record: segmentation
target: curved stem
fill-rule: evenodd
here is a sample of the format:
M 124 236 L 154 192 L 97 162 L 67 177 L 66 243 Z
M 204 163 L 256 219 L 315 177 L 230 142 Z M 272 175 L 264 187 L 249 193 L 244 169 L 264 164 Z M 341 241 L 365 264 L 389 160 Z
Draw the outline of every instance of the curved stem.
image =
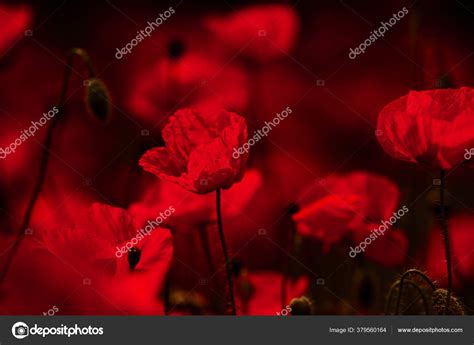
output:
M 425 310 L 425 314 L 428 315 L 429 313 L 429 307 L 427 299 L 422 289 L 414 282 L 410 280 L 407 280 L 406 283 L 416 289 L 422 298 Z M 385 309 L 385 313 L 388 314 L 391 301 L 396 288 L 400 287 L 401 281 L 399 280 L 392 285 L 390 289 L 388 298 Z M 407 309 L 414 303 L 418 300 L 414 300 Z
M 59 116 L 55 116 L 51 121 L 50 125 L 48 128 L 43 144 L 43 152 L 40 163 L 39 174 L 34 187 L 32 195 L 26 209 L 21 226 L 17 234 L 15 242 L 11 249 L 4 266 L 0 274 L 0 284 L 3 282 L 8 272 L 14 258 L 20 246 L 25 230 L 28 226 L 37 200 L 43 188 L 47 170 L 54 131 L 58 123 Z M 88 55 L 83 49 L 78 48 L 74 48 L 69 51 L 64 72 L 63 79 L 57 103 L 57 107 L 60 111 L 64 104 L 71 74 L 73 58 L 77 55 L 82 59 L 88 69 L 90 77 L 94 77 L 95 73 Z
M 428 283 L 428 284 L 432 289 L 434 292 L 436 289 L 436 287 L 430 279 L 422 272 L 416 269 L 410 269 L 404 273 L 400 279 L 400 284 L 395 313 L 397 314 L 398 316 L 400 307 L 401 297 L 403 293 L 402 288 L 403 290 L 403 285 L 404 281 L 410 274 L 414 274 L 420 276 L 424 281 Z
M 216 207 L 218 227 L 221 244 L 223 251 L 225 262 L 229 290 L 229 294 L 232 311 L 232 315 L 236 315 L 236 309 L 234 296 L 233 289 L 233 285 L 231 263 L 229 257 L 225 239 L 222 221 L 221 207 L 220 198 L 220 190 L 218 187 L 216 190 Z
M 440 222 L 443 234 L 445 250 L 447 268 L 448 282 L 446 299 L 445 310 L 445 314 L 449 313 L 448 312 L 451 298 L 452 284 L 452 273 L 451 254 L 449 236 L 449 232 L 446 219 L 445 208 L 445 171 L 441 169 L 440 174 L 440 187 L 439 191 L 440 199 Z

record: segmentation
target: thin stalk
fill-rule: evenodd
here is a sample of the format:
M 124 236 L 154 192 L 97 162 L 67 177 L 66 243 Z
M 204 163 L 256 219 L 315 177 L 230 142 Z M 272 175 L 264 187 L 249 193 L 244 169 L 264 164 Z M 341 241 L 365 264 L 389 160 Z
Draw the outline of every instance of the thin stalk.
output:
M 422 289 L 414 282 L 408 279 L 405 283 L 415 288 L 421 296 L 425 310 L 425 314 L 428 315 L 429 313 L 429 307 L 427 299 Z M 390 305 L 392 300 L 393 295 L 396 289 L 399 288 L 401 281 L 399 280 L 394 283 L 391 287 L 389 293 L 387 301 L 385 308 L 385 314 L 389 314 Z M 409 306 L 407 309 L 418 300 L 416 298 Z
M 440 201 L 440 222 L 442 230 L 444 241 L 446 261 L 447 266 L 448 282 L 446 299 L 445 310 L 445 314 L 449 313 L 448 312 L 451 298 L 452 286 L 452 270 L 451 255 L 449 235 L 449 230 L 447 224 L 445 210 L 445 171 L 441 169 L 440 174 L 440 187 L 439 191 Z
M 293 254 L 292 253 L 294 245 L 294 235 L 295 231 L 294 224 L 290 215 L 290 220 L 291 224 L 290 229 L 288 233 L 286 244 L 286 255 L 284 255 L 282 271 L 281 290 L 280 299 L 281 297 L 281 308 L 284 309 L 286 308 L 287 298 L 287 287 L 290 262 L 289 256 Z
M 24 230 L 28 227 L 37 200 L 42 190 L 46 175 L 50 154 L 50 149 L 52 145 L 53 134 L 58 123 L 59 116 L 55 116 L 51 121 L 46 134 L 43 144 L 43 151 L 40 163 L 39 172 L 33 191 L 32 195 L 25 211 L 21 225 L 16 236 L 15 242 L 7 258 L 4 266 L 0 274 L 0 284 L 2 284 L 11 266 L 13 259 L 17 252 L 24 237 Z M 64 105 L 65 99 L 67 92 L 71 74 L 73 58 L 77 55 L 82 59 L 88 69 L 90 78 L 95 77 L 95 73 L 88 55 L 83 49 L 73 48 L 68 55 L 63 77 L 63 81 L 61 87 L 57 103 L 57 107 L 60 111 Z
M 218 227 L 221 244 L 223 251 L 225 262 L 229 290 L 229 294 L 232 311 L 232 315 L 236 315 L 236 309 L 233 288 L 232 270 L 225 239 L 222 221 L 221 207 L 220 196 L 220 188 L 216 188 L 216 207 Z
M 400 284 L 395 313 L 396 313 L 397 316 L 399 314 L 401 299 L 403 292 L 403 285 L 404 281 L 408 276 L 412 274 L 417 275 L 423 279 L 432 289 L 435 292 L 436 288 L 432 281 L 422 272 L 416 269 L 410 269 L 404 273 L 400 279 Z

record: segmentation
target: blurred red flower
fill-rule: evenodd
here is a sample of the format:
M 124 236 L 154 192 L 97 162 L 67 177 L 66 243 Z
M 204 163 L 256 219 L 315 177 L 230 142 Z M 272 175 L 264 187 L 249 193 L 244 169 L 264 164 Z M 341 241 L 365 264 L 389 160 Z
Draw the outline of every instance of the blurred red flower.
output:
M 222 43 L 232 49 L 234 53 L 244 48 L 243 53 L 260 60 L 265 60 L 282 55 L 289 52 L 293 48 L 299 28 L 299 23 L 297 15 L 294 9 L 287 5 L 258 5 L 239 10 L 231 14 L 218 17 L 209 18 L 206 22 L 207 26 Z
M 141 158 L 139 163 L 145 170 L 154 174 L 160 178 L 174 182 L 191 191 L 200 194 L 204 194 L 214 191 L 219 188 L 227 189 L 231 187 L 233 183 L 240 181 L 243 176 L 248 154 L 245 153 L 237 159 L 233 158 L 232 153 L 234 149 L 242 146 L 247 141 L 247 126 L 244 118 L 234 113 L 223 110 L 208 108 L 193 109 L 186 108 L 177 111 L 169 120 L 162 133 L 166 146 L 148 150 Z
M 472 249 L 472 244 L 474 240 L 474 233 L 472 230 L 474 226 L 474 217 L 470 215 L 459 215 L 453 217 L 448 223 L 451 248 L 452 254 L 453 280 L 453 284 L 458 286 L 464 282 L 474 280 L 474 253 Z M 443 239 L 438 225 L 431 232 L 428 245 L 428 249 L 426 259 L 426 268 L 431 279 L 440 281 L 445 286 L 447 282 L 447 273 L 446 262 L 439 258 L 444 258 L 445 252 Z
M 176 210 L 170 217 L 165 220 L 163 224 L 173 230 L 180 231 L 188 231 L 195 230 L 200 226 L 216 222 L 215 197 L 212 195 L 197 195 L 188 191 L 173 183 L 165 181 L 158 181 L 148 188 L 140 200 L 130 205 L 129 211 L 135 218 L 139 224 L 145 224 L 148 220 L 156 218 L 158 211 L 167 209 L 170 205 L 174 206 Z M 249 169 L 244 175 L 241 182 L 237 184 L 230 189 L 222 193 L 222 202 L 224 206 L 222 212 L 226 220 L 241 215 L 243 211 L 258 190 L 262 184 L 262 177 L 259 171 L 254 169 Z
M 409 242 L 407 236 L 402 232 L 390 229 L 384 233 L 384 235 L 379 237 L 365 248 L 364 255 L 373 261 L 384 266 L 391 267 L 403 265 L 406 261 L 408 252 Z M 369 224 L 366 229 L 366 232 L 360 231 L 354 233 L 354 243 L 357 245 L 363 241 L 370 235 L 371 231 L 378 228 L 381 224 Z
M 399 199 L 399 191 L 397 186 L 385 177 L 365 172 L 357 172 L 345 175 L 335 175 L 323 180 L 316 182 L 316 186 L 311 187 L 310 191 L 305 193 L 301 199 L 301 209 L 292 218 L 297 224 L 297 229 L 301 234 L 313 236 L 321 240 L 328 246 L 341 240 L 343 236 L 350 234 L 354 231 L 365 232 L 368 224 L 376 223 L 389 218 L 397 206 Z
M 169 231 L 162 228 L 154 228 L 148 235 L 138 234 L 139 229 L 135 221 L 126 210 L 96 203 L 92 205 L 87 215 L 79 217 L 72 226 L 48 227 L 41 235 L 41 241 L 49 252 L 95 283 L 93 287 L 97 290 L 100 297 L 117 310 L 133 314 L 150 314 L 163 313 L 163 304 L 157 297 L 163 287 L 165 278 L 170 266 L 173 254 L 172 239 Z M 135 261 L 135 265 L 132 269 L 127 243 L 131 244 L 141 253 Z M 94 310 L 94 313 L 108 313 L 108 310 Z M 118 248 L 125 248 L 119 256 Z M 85 291 L 83 296 L 87 296 L 90 292 Z M 81 300 L 81 293 L 76 297 Z
M 161 59 L 139 76 L 133 89 L 129 102 L 134 113 L 141 118 L 156 123 L 168 113 L 170 108 L 178 104 L 183 104 L 189 106 L 211 106 L 240 111 L 245 109 L 248 100 L 247 77 L 244 70 L 236 64 L 228 64 L 212 55 L 206 55 L 193 52 L 188 52 L 178 59 Z
M 282 273 L 266 271 L 255 272 L 247 272 L 240 277 L 236 282 L 237 300 L 238 310 L 247 315 L 263 316 L 261 315 L 275 316 L 282 311 L 281 298 L 281 289 Z M 309 287 L 309 280 L 307 276 L 302 276 L 295 280 L 289 280 L 286 287 L 287 291 L 287 303 L 289 304 L 291 299 L 303 296 L 307 291 Z
M 371 231 L 379 226 L 381 222 L 390 218 L 398 205 L 400 194 L 397 186 L 391 181 L 385 177 L 367 172 L 355 172 L 347 175 L 335 175 L 317 182 L 318 186 L 313 186 L 311 190 L 305 194 L 300 203 L 302 208 L 293 216 L 298 231 L 302 234 L 315 237 L 323 242 L 326 250 L 333 244 L 340 241 L 344 238 L 350 238 L 357 244 L 369 235 Z M 403 233 L 393 233 L 391 229 L 382 236 L 387 238 L 379 239 L 367 247 L 366 253 L 368 257 L 386 265 L 396 264 L 404 260 L 408 243 Z M 397 250 L 391 250 L 391 255 L 383 256 L 384 247 L 391 243 L 398 245 Z
M 474 89 L 464 87 L 459 89 L 443 89 L 423 91 L 412 91 L 408 94 L 392 102 L 383 108 L 378 119 L 378 140 L 386 152 L 395 158 L 407 161 L 422 163 L 434 167 L 444 169 L 450 169 L 464 161 L 465 149 L 470 150 L 474 145 Z
M 4 54 L 8 50 L 15 40 L 24 35 L 28 25 L 29 25 L 32 16 L 29 9 L 25 7 L 9 7 L 2 5 L 0 8 L 0 22 L 2 23 L 2 27 L 0 30 L 0 54 Z

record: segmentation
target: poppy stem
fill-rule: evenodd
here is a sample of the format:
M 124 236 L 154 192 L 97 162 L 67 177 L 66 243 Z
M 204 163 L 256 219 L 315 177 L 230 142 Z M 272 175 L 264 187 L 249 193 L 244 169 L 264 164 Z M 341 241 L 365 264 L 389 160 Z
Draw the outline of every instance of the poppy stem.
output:
M 395 314 L 395 316 L 399 314 L 401 299 L 403 292 L 403 284 L 406 278 L 410 275 L 417 275 L 423 279 L 431 288 L 434 292 L 436 290 L 436 286 L 433 283 L 429 278 L 429 277 L 422 272 L 416 269 L 410 269 L 404 273 L 400 279 L 399 284 L 399 290 L 396 307 Z
M 445 171 L 441 169 L 440 174 L 440 187 L 439 191 L 440 201 L 440 216 L 439 218 L 443 234 L 444 240 L 445 251 L 447 268 L 448 282 L 446 299 L 445 310 L 445 314 L 447 314 L 449 309 L 450 299 L 451 301 L 452 281 L 451 253 L 450 246 L 448 225 L 446 220 L 445 207 Z
M 18 232 L 14 243 L 7 258 L 4 266 L 0 274 L 0 284 L 3 283 L 12 263 L 13 259 L 17 252 L 24 237 L 24 233 L 30 222 L 33 211 L 37 200 L 42 190 L 46 175 L 50 155 L 50 151 L 52 144 L 53 135 L 58 122 L 59 116 L 55 116 L 51 121 L 42 145 L 43 147 L 43 151 L 40 163 L 39 172 L 33 191 L 32 195 L 26 209 L 21 226 Z M 64 105 L 72 69 L 72 64 L 74 56 L 80 56 L 88 69 L 90 77 L 94 77 L 95 73 L 88 55 L 83 49 L 77 48 L 72 48 L 68 55 L 64 72 L 63 79 L 57 103 L 57 107 L 60 111 Z
M 284 256 L 284 260 L 282 270 L 281 292 L 280 296 L 281 300 L 281 305 L 282 309 L 286 309 L 287 297 L 287 287 L 289 271 L 290 261 L 290 255 L 292 255 L 294 244 L 294 235 L 295 231 L 294 224 L 291 218 L 291 213 L 290 218 L 291 225 L 287 235 L 286 250 L 286 255 Z
M 428 301 L 426 296 L 422 289 L 413 281 L 407 279 L 406 284 L 411 286 L 417 290 L 422 299 L 425 311 L 425 314 L 427 315 L 429 314 L 429 310 Z M 385 314 L 388 315 L 389 313 L 391 301 L 394 293 L 397 288 L 399 289 L 401 285 L 401 281 L 399 280 L 398 280 L 391 286 L 385 308 Z M 407 309 L 412 305 L 418 301 L 417 297 L 410 305 Z
M 225 262 L 229 290 L 229 294 L 231 305 L 233 315 L 236 315 L 236 309 L 234 296 L 233 289 L 233 284 L 231 263 L 229 257 L 225 239 L 222 221 L 221 206 L 220 196 L 221 194 L 220 188 L 216 188 L 216 207 L 218 227 L 221 244 L 223 251 Z

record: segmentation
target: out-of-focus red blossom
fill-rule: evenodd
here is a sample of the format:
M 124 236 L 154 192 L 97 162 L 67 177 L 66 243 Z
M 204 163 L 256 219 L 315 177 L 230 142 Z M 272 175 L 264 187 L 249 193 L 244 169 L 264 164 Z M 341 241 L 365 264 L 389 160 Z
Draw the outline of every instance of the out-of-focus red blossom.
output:
M 24 33 L 31 20 L 32 15 L 30 10 L 26 7 L 11 7 L 2 5 L 0 8 L 0 23 L 2 23 L 2 26 L 0 30 L 0 55 L 4 53 L 11 45 L 15 40 L 24 35 Z
M 379 115 L 378 122 L 378 140 L 386 152 L 395 158 L 407 161 L 422 163 L 437 168 L 450 169 L 464 161 L 465 150 L 474 147 L 474 89 L 464 87 L 459 89 L 442 89 L 423 91 L 413 91 L 385 106 Z
M 141 251 L 141 256 L 137 265 L 133 270 L 129 266 L 128 253 L 116 257 L 117 247 L 123 247 L 136 236 L 138 228 L 135 221 L 126 210 L 101 204 L 93 204 L 87 215 L 82 215 L 70 226 L 48 227 L 41 235 L 41 241 L 48 252 L 76 270 L 93 282 L 92 286 L 100 297 L 106 301 L 114 310 L 134 314 L 156 314 L 163 313 L 163 304 L 157 297 L 163 286 L 165 277 L 170 265 L 173 253 L 171 234 L 168 230 L 161 228 L 156 228 L 148 235 L 133 245 Z M 91 307 L 87 301 L 81 300 L 88 297 L 88 292 L 78 292 L 75 298 Z M 97 309 L 93 314 L 109 313 L 109 310 Z M 57 284 L 53 279 L 48 284 Z
M 374 240 L 365 248 L 364 255 L 368 258 L 384 266 L 391 267 L 403 265 L 406 261 L 408 251 L 409 243 L 407 236 L 402 232 L 392 229 L 388 229 L 383 235 Z M 372 230 L 376 229 L 381 225 L 380 224 L 371 224 L 367 226 L 366 232 L 359 231 L 354 233 L 354 243 L 357 245 L 369 237 Z
M 247 272 L 236 281 L 237 309 L 241 312 L 247 315 L 265 315 L 274 316 L 282 311 L 281 300 L 281 288 L 282 274 L 270 271 L 261 271 L 259 272 Z M 294 298 L 300 297 L 306 293 L 309 287 L 309 279 L 304 275 L 293 281 L 289 279 L 286 287 L 287 291 L 287 305 Z M 250 299 L 247 300 L 246 295 L 250 291 Z M 240 289 L 242 292 L 238 292 Z
M 216 218 L 215 201 L 215 196 L 211 194 L 205 195 L 197 195 L 188 191 L 173 183 L 165 181 L 158 181 L 147 189 L 142 199 L 130 205 L 129 210 L 139 224 L 144 224 L 149 220 L 156 218 L 159 212 L 165 210 L 171 205 L 177 210 L 163 222 L 164 225 L 176 231 L 182 231 L 195 230 L 200 225 L 204 225 L 215 222 Z M 223 217 L 227 220 L 241 214 L 243 210 L 248 204 L 262 184 L 262 177 L 259 171 L 254 169 L 246 171 L 241 182 L 236 184 L 229 190 L 222 192 L 221 196 Z
M 351 238 L 358 244 L 358 240 L 366 237 L 373 229 L 378 227 L 381 222 L 390 218 L 398 205 L 400 194 L 397 186 L 391 181 L 385 177 L 367 172 L 355 172 L 345 175 L 335 175 L 320 181 L 302 196 L 300 204 L 302 208 L 292 217 L 297 225 L 297 229 L 301 234 L 315 237 L 323 242 L 326 250 L 333 244 L 345 238 Z M 400 244 L 406 243 L 400 238 L 405 236 L 401 233 L 389 235 L 390 241 L 395 241 Z M 374 258 L 380 251 L 374 247 L 368 256 Z M 387 264 L 392 262 L 398 260 L 387 260 Z M 382 248 L 381 243 L 378 248 Z M 394 230 L 388 230 L 390 233 Z M 402 248 L 406 249 L 404 244 Z
M 474 240 L 474 234 L 473 230 L 474 224 L 474 217 L 470 215 L 458 215 L 448 221 L 450 243 L 452 256 L 453 278 L 453 284 L 459 286 L 465 281 L 471 281 L 474 277 L 474 253 L 472 244 Z M 436 226 L 431 232 L 429 240 L 426 261 L 426 269 L 431 279 L 440 281 L 442 285 L 447 285 L 447 276 L 444 243 L 439 226 Z
M 219 17 L 212 17 L 206 20 L 206 25 L 222 43 L 234 51 L 239 51 L 244 48 L 243 53 L 259 60 L 263 61 L 289 53 L 295 43 L 295 39 L 299 30 L 299 19 L 294 9 L 287 5 L 258 5 L 245 8 L 233 13 Z
M 191 191 L 200 194 L 210 193 L 218 188 L 229 189 L 232 184 L 241 180 L 243 176 L 248 154 L 244 153 L 237 159 L 233 159 L 233 150 L 242 146 L 247 141 L 247 126 L 244 118 L 234 113 L 220 109 L 208 108 L 186 108 L 177 111 L 169 120 L 162 133 L 166 146 L 148 150 L 141 158 L 139 163 L 145 170 L 154 174 L 160 178 L 174 182 Z
M 212 56 L 208 56 L 197 53 L 187 53 L 177 60 L 167 59 L 161 59 L 150 69 L 138 77 L 136 84 L 129 101 L 131 107 L 136 115 L 142 119 L 157 122 L 167 114 L 169 107 L 178 104 L 183 104 L 189 106 L 211 106 L 239 111 L 243 111 L 247 105 L 248 97 L 247 77 L 243 69 L 235 64 L 229 64 Z

